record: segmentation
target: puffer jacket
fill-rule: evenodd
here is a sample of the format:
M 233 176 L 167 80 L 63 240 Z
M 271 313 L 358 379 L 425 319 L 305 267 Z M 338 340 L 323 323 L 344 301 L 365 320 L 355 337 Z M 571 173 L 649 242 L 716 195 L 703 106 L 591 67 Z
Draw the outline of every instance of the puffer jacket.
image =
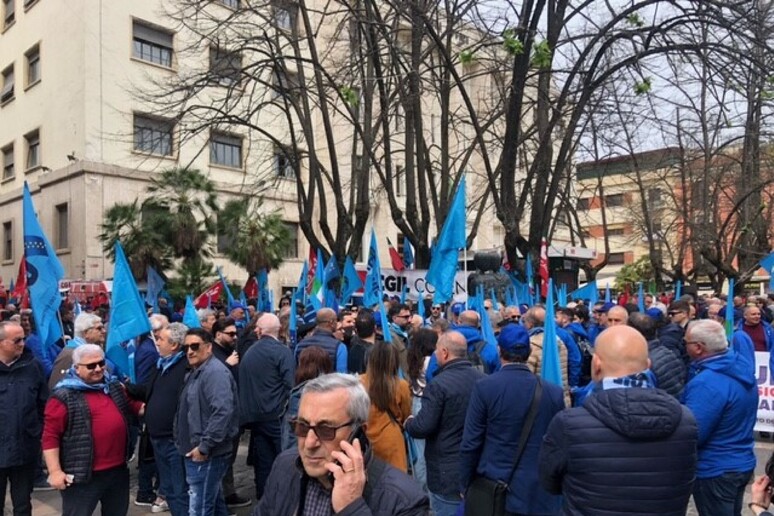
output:
M 658 388 L 662 389 L 679 400 L 681 398 L 685 384 L 687 371 L 685 365 L 675 352 L 661 345 L 658 339 L 648 342 L 648 352 L 651 363 L 651 370 L 656 378 Z
M 697 477 L 702 479 L 718 477 L 726 472 L 741 472 L 752 471 L 756 464 L 753 430 L 757 418 L 758 390 L 755 376 L 751 372 L 748 358 L 730 349 L 725 352 L 692 363 L 692 376 L 685 388 L 685 404 L 695 415 L 699 430 Z
M 638 515 L 684 515 L 691 494 L 697 459 L 697 425 L 693 415 L 670 395 L 659 389 L 630 388 L 596 391 L 587 398 L 583 406 L 561 412 L 552 421 L 543 440 L 539 462 L 541 485 L 550 492 L 563 495 L 563 514 L 591 516 Z
M 485 375 L 473 367 L 469 360 L 457 359 L 446 364 L 437 373 L 434 381 L 425 388 L 420 412 L 405 423 L 404 427 L 413 438 L 426 439 L 425 456 L 427 467 L 427 484 L 431 493 L 447 496 L 457 495 L 459 491 L 459 449 L 462 438 L 468 404 L 475 383 Z
M 529 330 L 530 337 L 531 353 L 526 365 L 535 375 L 540 376 L 542 369 L 543 344 L 544 338 L 544 329 L 541 327 Z M 562 380 L 564 388 L 564 400 L 566 408 L 571 406 L 570 385 L 568 374 L 568 359 L 567 348 L 557 336 L 556 343 L 559 354 L 560 366 L 562 374 Z

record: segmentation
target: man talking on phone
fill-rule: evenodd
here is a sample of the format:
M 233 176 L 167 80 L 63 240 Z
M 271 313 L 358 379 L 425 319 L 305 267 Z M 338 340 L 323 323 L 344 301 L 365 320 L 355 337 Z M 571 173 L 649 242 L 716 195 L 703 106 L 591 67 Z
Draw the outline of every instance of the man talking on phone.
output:
M 368 394 L 356 377 L 338 373 L 321 376 L 307 383 L 302 394 L 297 418 L 290 423 L 298 441 L 297 450 L 288 450 L 278 456 L 267 481 L 263 496 L 253 512 L 253 516 L 284 516 L 288 514 L 303 514 L 309 516 L 341 514 L 377 514 L 426 515 L 430 513 L 428 498 L 415 481 L 404 473 L 372 456 L 364 430 L 370 407 Z

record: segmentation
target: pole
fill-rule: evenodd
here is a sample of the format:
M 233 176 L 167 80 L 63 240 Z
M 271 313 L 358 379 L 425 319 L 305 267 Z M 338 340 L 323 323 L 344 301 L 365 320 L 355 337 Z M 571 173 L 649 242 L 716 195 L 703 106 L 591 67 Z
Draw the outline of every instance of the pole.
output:
M 469 309 L 469 298 L 470 296 L 468 290 L 469 287 L 468 282 L 467 258 L 467 246 L 463 249 L 464 257 L 464 277 L 466 292 L 466 297 L 465 304 L 466 310 Z

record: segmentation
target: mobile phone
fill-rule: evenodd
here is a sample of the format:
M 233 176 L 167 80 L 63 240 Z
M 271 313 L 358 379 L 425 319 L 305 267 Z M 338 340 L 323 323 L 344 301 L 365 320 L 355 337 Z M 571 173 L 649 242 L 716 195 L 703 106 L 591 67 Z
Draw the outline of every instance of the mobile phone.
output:
M 355 439 L 359 439 L 360 447 L 362 453 L 364 450 L 364 442 L 365 432 L 363 426 L 359 425 L 356 429 L 354 429 L 350 435 L 346 440 L 349 444 L 353 444 Z M 333 473 L 328 472 L 328 480 L 332 485 L 335 481 Z M 333 460 L 334 464 L 341 466 L 341 464 L 337 460 Z

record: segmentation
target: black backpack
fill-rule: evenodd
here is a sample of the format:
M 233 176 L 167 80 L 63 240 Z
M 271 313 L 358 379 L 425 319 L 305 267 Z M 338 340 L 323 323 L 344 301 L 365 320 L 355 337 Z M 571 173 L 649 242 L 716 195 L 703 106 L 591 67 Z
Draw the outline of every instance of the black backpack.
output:
M 591 380 L 591 364 L 594 352 L 594 349 L 587 337 L 571 332 L 579 348 L 581 355 L 581 373 L 579 382 L 579 386 L 586 386 Z

